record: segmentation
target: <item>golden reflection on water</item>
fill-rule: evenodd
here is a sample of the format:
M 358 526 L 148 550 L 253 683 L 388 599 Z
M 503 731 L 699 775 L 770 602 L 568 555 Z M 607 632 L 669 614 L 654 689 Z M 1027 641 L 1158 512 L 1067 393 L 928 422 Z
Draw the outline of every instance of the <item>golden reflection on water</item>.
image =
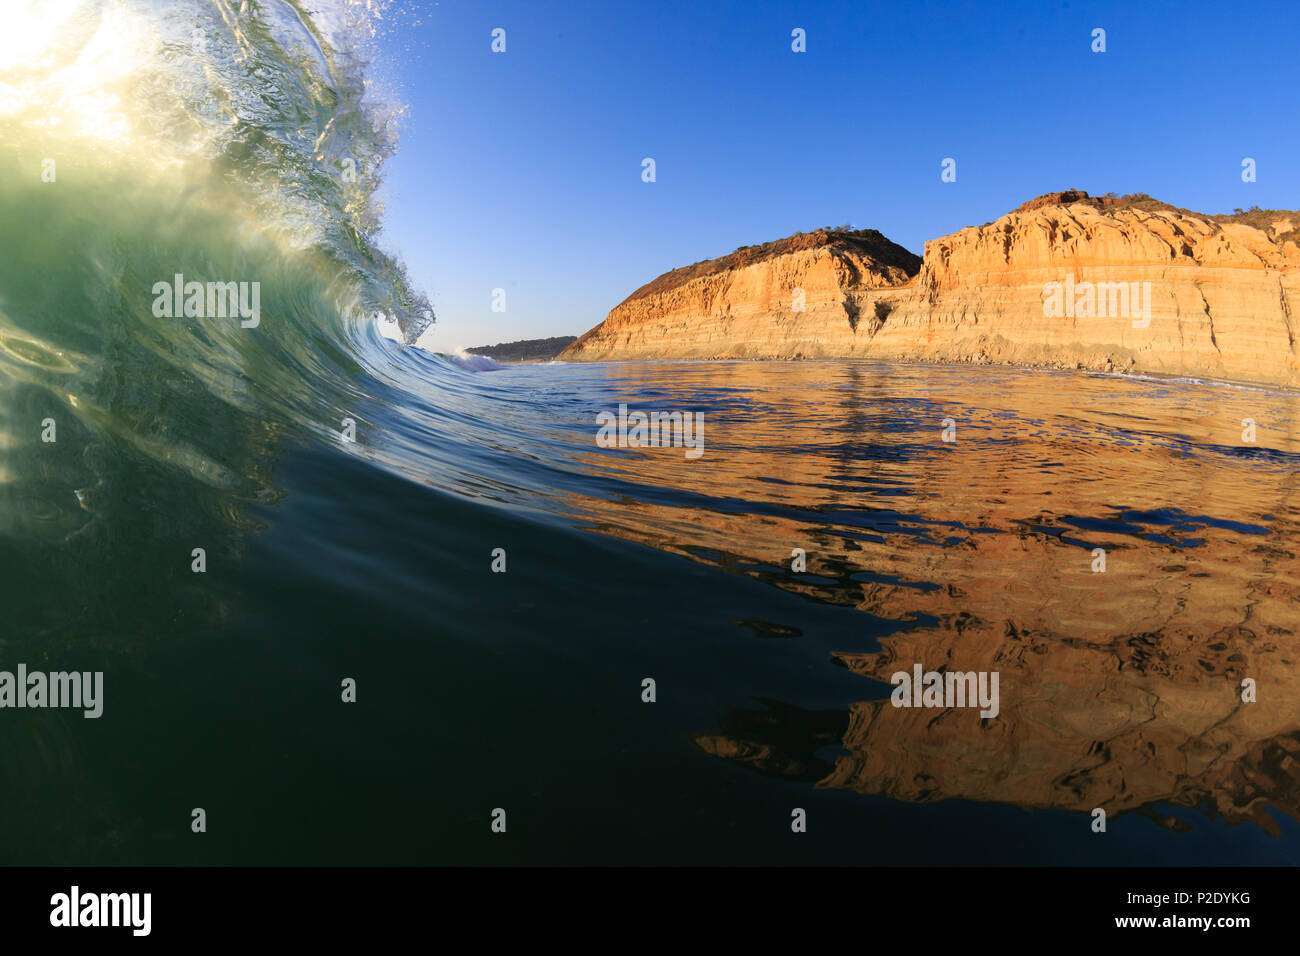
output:
M 741 720 L 696 736 L 698 747 L 765 772 L 799 777 L 818 764 L 817 785 L 911 801 L 962 799 L 1113 814 L 1168 802 L 1279 831 L 1266 805 L 1300 819 L 1300 696 L 1296 476 L 1300 445 L 1294 393 L 996 368 L 736 363 L 608 367 L 630 408 L 705 411 L 705 455 L 692 462 L 677 448 L 594 450 L 579 457 L 583 467 L 657 492 L 573 499 L 591 529 L 729 569 L 814 601 L 844 606 L 902 625 L 873 653 L 843 651 L 831 661 L 879 682 L 920 662 L 926 670 L 998 671 L 1001 714 L 983 721 L 975 709 L 894 708 L 877 683 L 828 730 L 776 707 L 752 733 Z M 844 753 L 831 766 L 809 756 L 841 734 Z M 795 548 L 807 552 L 807 573 L 790 571 Z M 1242 680 L 1255 681 L 1257 702 L 1242 702 Z M 1106 571 L 1093 572 L 1095 547 L 1106 550 Z M 956 441 L 941 440 L 944 418 L 953 419 Z M 1246 419 L 1255 422 L 1256 441 L 1243 440 Z M 799 620 L 770 623 L 797 629 Z

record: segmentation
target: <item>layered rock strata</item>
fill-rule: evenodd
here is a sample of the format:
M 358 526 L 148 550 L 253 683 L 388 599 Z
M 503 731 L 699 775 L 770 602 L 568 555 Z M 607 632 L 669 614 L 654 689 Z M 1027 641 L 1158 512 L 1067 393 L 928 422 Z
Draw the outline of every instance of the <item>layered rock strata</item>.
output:
M 1229 216 L 1199 214 L 1145 198 L 1096 198 L 1078 190 L 1041 196 L 993 222 L 927 242 L 923 262 L 877 233 L 821 230 L 738 252 L 666 274 L 637 290 L 559 356 L 566 361 L 697 359 L 870 358 L 913 361 L 1009 363 L 1189 376 L 1300 388 L 1296 335 L 1300 327 L 1300 213 L 1258 211 Z

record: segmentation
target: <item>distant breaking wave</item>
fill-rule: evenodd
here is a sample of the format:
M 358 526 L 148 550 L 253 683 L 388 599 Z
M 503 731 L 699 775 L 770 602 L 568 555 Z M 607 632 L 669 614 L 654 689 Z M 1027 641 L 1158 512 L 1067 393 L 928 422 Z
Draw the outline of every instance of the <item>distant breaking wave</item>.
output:
M 470 353 L 461 347 L 447 357 L 451 362 L 462 369 L 473 372 L 495 371 L 506 367 L 487 356 Z

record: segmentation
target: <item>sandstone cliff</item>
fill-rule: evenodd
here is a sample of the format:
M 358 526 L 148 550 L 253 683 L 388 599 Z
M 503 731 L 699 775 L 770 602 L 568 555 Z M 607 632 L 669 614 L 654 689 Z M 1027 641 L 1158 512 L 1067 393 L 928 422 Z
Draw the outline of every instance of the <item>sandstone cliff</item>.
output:
M 1300 387 L 1296 334 L 1300 311 L 1300 213 L 1258 211 L 1225 217 L 1194 213 L 1143 197 L 1097 198 L 1077 190 L 1041 196 L 991 223 L 927 242 L 923 262 L 876 233 L 814 232 L 668 273 L 638 290 L 559 356 L 568 361 L 744 358 L 767 359 L 860 357 L 896 360 L 1001 362 L 1202 377 Z
M 849 232 L 818 230 L 759 246 L 741 248 L 731 255 L 669 272 L 634 292 L 599 325 L 560 354 L 561 360 L 689 358 L 787 358 L 821 353 L 842 324 L 847 332 L 858 322 L 858 295 L 866 291 L 895 288 L 917 274 L 921 259 L 872 230 Z

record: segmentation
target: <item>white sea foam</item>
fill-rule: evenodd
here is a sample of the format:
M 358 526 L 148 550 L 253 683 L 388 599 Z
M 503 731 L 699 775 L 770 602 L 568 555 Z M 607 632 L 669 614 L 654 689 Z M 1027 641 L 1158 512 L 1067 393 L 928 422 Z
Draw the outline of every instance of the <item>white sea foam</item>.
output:
M 446 356 L 452 363 L 465 370 L 473 372 L 480 372 L 502 370 L 505 366 L 486 356 L 470 353 L 463 348 L 458 348 L 452 353 Z

